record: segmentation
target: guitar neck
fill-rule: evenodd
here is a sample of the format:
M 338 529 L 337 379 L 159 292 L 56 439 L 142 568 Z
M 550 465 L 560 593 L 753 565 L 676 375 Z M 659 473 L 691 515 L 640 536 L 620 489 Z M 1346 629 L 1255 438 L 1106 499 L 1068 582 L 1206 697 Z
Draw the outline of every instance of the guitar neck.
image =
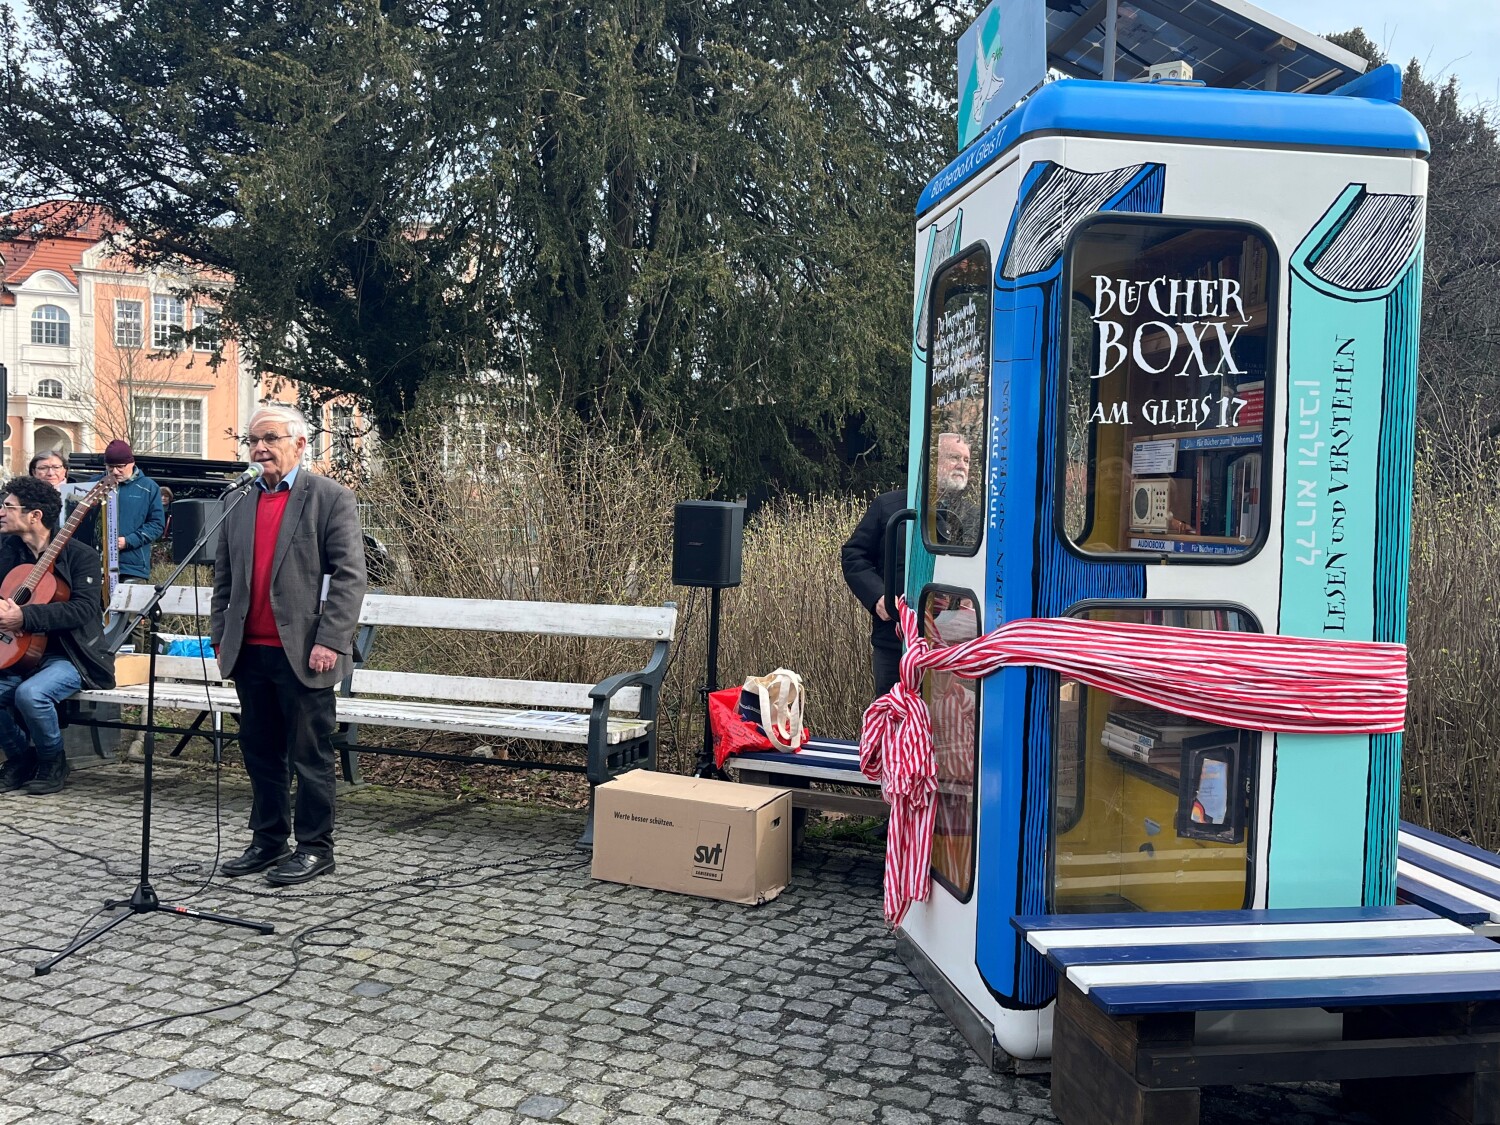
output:
M 67 523 L 54 534 L 47 547 L 39 557 L 21 587 L 32 592 L 37 582 L 52 569 L 58 556 L 109 488 L 108 482 L 100 482 L 76 506 Z

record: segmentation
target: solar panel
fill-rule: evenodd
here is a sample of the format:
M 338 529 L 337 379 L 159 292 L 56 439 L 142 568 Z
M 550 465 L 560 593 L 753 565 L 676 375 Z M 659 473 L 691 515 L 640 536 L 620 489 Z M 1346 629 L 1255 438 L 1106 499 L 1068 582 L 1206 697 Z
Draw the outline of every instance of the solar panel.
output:
M 1116 80 L 1144 77 L 1151 65 L 1182 60 L 1193 66 L 1194 78 L 1215 87 L 1326 93 L 1366 70 L 1363 59 L 1242 0 L 1118 0 Z M 1073 77 L 1097 79 L 1103 77 L 1106 0 L 1047 0 L 1049 65 Z

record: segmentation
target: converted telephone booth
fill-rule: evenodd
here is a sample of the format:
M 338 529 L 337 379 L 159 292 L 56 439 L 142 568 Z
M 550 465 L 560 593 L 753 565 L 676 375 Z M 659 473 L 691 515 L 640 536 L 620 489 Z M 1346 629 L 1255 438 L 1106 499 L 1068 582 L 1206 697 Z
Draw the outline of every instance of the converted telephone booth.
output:
M 1413 408 L 1427 145 L 1423 129 L 1399 104 L 1399 72 L 1389 66 L 1329 94 L 1064 80 L 1045 85 L 970 146 L 926 188 L 919 205 L 914 303 L 911 500 L 918 514 L 905 591 L 931 644 L 956 644 L 1016 618 L 1074 616 L 1349 640 L 1404 641 Z M 1050 1054 L 1052 973 L 1009 925 L 1013 914 L 1378 904 L 1393 902 L 1400 736 L 1280 736 L 1225 728 L 1160 711 L 1029 668 L 1008 668 L 977 682 L 928 673 L 925 682 L 940 776 L 930 895 L 902 920 L 901 951 L 977 1048 L 1027 1059 Z

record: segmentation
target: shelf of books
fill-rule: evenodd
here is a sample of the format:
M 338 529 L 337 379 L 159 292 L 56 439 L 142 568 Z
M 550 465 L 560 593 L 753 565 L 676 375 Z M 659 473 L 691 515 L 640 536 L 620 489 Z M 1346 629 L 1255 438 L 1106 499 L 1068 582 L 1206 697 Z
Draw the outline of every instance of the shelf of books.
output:
M 1133 774 L 1175 794 L 1180 788 L 1184 739 L 1191 739 L 1219 728 L 1164 711 L 1153 709 L 1129 709 L 1117 707 L 1108 712 L 1100 734 L 1100 741 L 1111 760 Z

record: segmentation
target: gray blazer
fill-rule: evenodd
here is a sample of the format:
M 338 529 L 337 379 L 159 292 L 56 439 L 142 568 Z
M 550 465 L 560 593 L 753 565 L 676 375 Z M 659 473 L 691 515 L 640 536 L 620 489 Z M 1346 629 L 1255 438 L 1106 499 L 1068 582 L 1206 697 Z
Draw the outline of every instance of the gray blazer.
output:
M 304 468 L 299 470 L 290 492 L 274 554 L 270 594 L 280 640 L 296 676 L 310 689 L 336 686 L 352 669 L 352 647 L 367 581 L 363 541 L 353 492 Z M 245 620 L 249 613 L 258 487 L 252 487 L 249 494 L 236 504 L 221 528 L 215 559 L 211 638 L 222 673 L 231 677 L 242 648 Z M 341 654 L 333 670 L 317 675 L 310 671 L 308 662 L 313 644 L 321 644 Z M 327 600 L 319 604 L 325 574 L 329 582 Z

